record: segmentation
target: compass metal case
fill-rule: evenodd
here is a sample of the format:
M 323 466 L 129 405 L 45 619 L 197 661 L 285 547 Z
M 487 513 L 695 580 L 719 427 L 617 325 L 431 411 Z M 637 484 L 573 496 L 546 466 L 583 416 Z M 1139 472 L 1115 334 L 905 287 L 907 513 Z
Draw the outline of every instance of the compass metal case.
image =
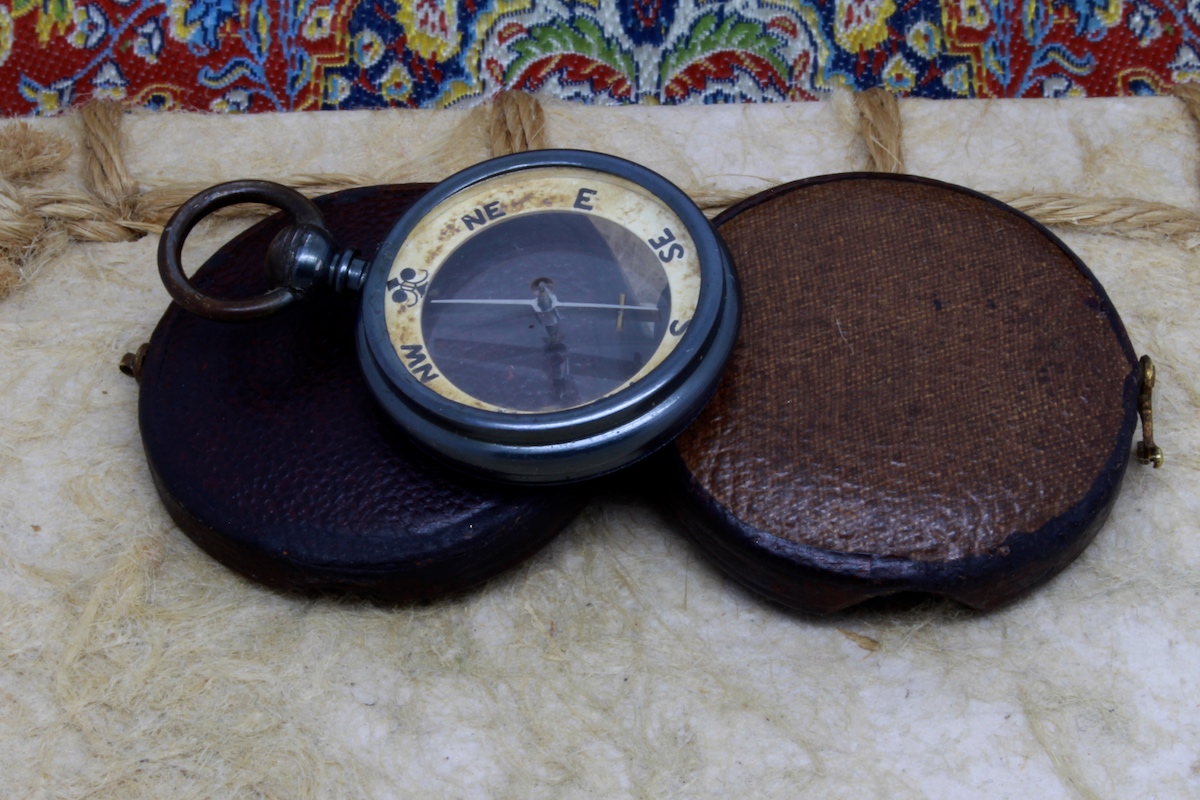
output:
M 364 377 L 387 412 L 424 450 L 476 475 L 517 483 L 561 483 L 592 477 L 623 467 L 672 440 L 710 399 L 736 338 L 739 321 L 738 289 L 730 258 L 708 220 L 682 191 L 654 172 L 616 157 L 581 151 L 539 151 L 492 160 L 463 171 L 436 186 L 397 223 L 373 260 L 363 286 L 357 349 Z

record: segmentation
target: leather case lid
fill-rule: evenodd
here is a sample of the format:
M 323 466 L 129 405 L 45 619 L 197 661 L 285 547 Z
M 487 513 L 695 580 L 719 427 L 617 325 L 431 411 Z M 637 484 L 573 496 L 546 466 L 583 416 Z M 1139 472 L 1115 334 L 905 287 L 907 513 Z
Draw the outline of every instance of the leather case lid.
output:
M 139 413 L 143 441 L 159 492 L 178 525 L 200 546 L 228 566 L 267 585 L 296 590 L 345 590 L 389 600 L 426 597 L 473 585 L 534 553 L 573 518 L 590 495 L 588 486 L 533 490 L 473 481 L 450 472 L 419 454 L 377 407 L 359 371 L 354 345 L 358 297 L 315 293 L 271 318 L 249 323 L 223 323 L 200 319 L 172 305 L 157 327 L 142 366 Z M 426 185 L 354 189 L 317 199 L 334 238 L 370 257 L 399 216 L 426 191 Z M 266 291 L 265 252 L 284 221 L 279 215 L 255 226 L 224 247 L 193 278 L 199 288 L 220 297 L 247 297 Z
M 912 177 L 859 174 L 812 179 L 763 193 L 730 210 L 716 220 L 742 278 L 745 308 L 742 336 L 715 400 L 676 444 L 686 495 L 681 508 L 704 548 L 744 583 L 803 609 L 828 612 L 878 594 L 909 590 L 938 592 L 982 608 L 1002 603 L 1066 565 L 1090 540 L 1118 490 L 1135 424 L 1138 366 L 1122 324 L 1103 290 L 1085 266 L 1048 231 L 1012 209 L 968 190 Z

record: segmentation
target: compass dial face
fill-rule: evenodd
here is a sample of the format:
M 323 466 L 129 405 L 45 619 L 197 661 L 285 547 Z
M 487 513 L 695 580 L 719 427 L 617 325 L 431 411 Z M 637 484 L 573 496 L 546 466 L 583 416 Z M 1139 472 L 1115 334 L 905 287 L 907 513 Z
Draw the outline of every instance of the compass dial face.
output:
M 700 257 L 688 228 L 665 202 L 637 184 L 612 174 L 575 167 L 537 167 L 495 176 L 471 185 L 445 199 L 415 225 L 390 266 L 383 303 L 388 337 L 402 365 L 424 386 L 447 399 L 482 410 L 529 414 L 574 409 L 612 395 L 644 378 L 678 346 L 696 311 L 701 283 Z

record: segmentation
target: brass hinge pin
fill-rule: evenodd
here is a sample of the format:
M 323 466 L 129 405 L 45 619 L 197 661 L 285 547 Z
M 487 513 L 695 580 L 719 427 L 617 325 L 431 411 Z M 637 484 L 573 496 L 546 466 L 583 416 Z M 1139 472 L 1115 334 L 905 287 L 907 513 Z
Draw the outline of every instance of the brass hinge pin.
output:
M 1138 403 L 1138 413 L 1141 419 L 1143 439 L 1137 444 L 1136 455 L 1138 462 L 1145 465 L 1152 464 L 1156 469 L 1162 467 L 1164 462 L 1164 454 L 1161 448 L 1155 445 L 1153 435 L 1153 421 L 1152 396 L 1156 378 L 1154 364 L 1149 356 L 1143 355 L 1140 360 L 1142 372 Z

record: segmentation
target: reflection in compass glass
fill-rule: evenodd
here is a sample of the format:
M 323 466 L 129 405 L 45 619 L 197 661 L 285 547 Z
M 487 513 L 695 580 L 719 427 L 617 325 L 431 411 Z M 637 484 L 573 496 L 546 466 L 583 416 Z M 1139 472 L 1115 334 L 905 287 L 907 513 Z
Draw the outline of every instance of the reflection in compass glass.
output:
M 423 338 L 439 373 L 458 388 L 481 401 L 507 409 L 526 412 L 561 410 L 592 402 L 616 390 L 633 378 L 659 347 L 670 321 L 670 292 L 664 268 L 653 250 L 633 233 L 602 217 L 576 212 L 548 211 L 522 215 L 490 223 L 446 258 L 429 285 L 422 314 Z

